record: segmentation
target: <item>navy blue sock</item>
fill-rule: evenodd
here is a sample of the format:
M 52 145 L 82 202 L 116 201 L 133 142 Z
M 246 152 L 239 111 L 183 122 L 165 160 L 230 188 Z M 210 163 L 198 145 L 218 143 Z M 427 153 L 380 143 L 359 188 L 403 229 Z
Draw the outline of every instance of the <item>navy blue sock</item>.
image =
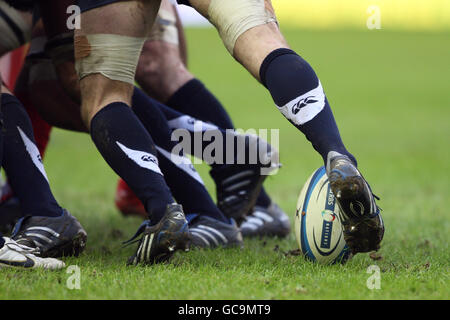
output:
M 150 135 L 130 108 L 125 103 L 119 102 L 115 102 L 106 106 L 95 115 L 91 121 L 91 126 L 90 131 L 92 139 L 105 160 L 114 171 L 127 183 L 144 205 L 152 224 L 156 224 L 164 215 L 167 205 L 174 202 L 170 191 L 163 177 L 158 164 L 156 147 Z
M 5 241 L 2 234 L 0 232 L 0 250 L 4 245 Z
M 188 158 L 181 154 L 174 157 L 171 152 L 176 144 L 171 138 L 172 129 L 170 129 L 166 118 L 154 100 L 151 99 L 139 89 L 135 88 L 132 101 L 132 108 L 134 112 L 155 141 L 158 151 L 158 156 L 160 167 L 164 175 L 166 181 L 177 201 L 182 204 L 186 214 L 193 213 L 209 216 L 222 221 L 226 222 L 228 221 L 215 204 L 205 187 L 203 182 Z
M 234 126 L 230 117 L 223 106 L 213 94 L 206 88 L 202 82 L 197 79 L 192 79 L 185 84 L 172 95 L 167 102 L 166 105 L 184 114 L 189 115 L 199 120 L 212 123 L 223 129 L 234 129 Z
M 157 107 L 161 110 L 168 121 L 168 124 L 171 130 L 182 129 L 189 135 L 190 146 L 184 146 L 186 152 L 204 161 L 212 167 L 216 167 L 223 166 L 227 160 L 226 155 L 227 150 L 225 142 L 227 138 L 227 132 L 213 124 L 201 121 L 191 116 L 182 113 L 167 106 L 162 104 L 156 100 L 150 98 Z M 196 146 L 195 142 L 197 138 L 196 135 L 200 134 L 204 135 L 207 131 L 221 137 L 223 143 L 219 145 L 217 151 L 221 152 L 222 156 L 216 156 L 215 152 L 211 153 L 212 158 L 204 157 L 206 148 L 211 148 L 215 150 L 212 146 L 213 141 L 208 141 L 202 138 L 200 147 Z M 237 146 L 236 140 L 234 143 L 235 148 L 234 153 L 235 156 L 231 160 L 235 163 L 237 158 L 236 154 Z M 235 139 L 232 134 L 229 138 Z
M 206 88 L 202 82 L 197 79 L 192 79 L 185 84 L 174 93 L 169 99 L 166 104 L 170 107 L 184 114 L 188 115 L 205 122 L 209 122 L 223 129 L 234 129 L 234 126 L 230 117 L 226 110 L 217 98 Z M 262 188 L 255 205 L 263 207 L 267 207 L 272 203 L 270 198 L 263 188 Z
M 11 186 L 14 191 L 15 195 L 19 198 L 22 212 L 26 215 L 39 216 L 60 216 L 63 211 L 55 199 L 51 191 L 40 155 L 34 139 L 32 124 L 24 108 L 18 99 L 12 95 L 8 94 L 2 94 L 3 134 L 3 154 L 2 163 Z
M 293 51 L 289 49 L 277 49 L 268 55 L 262 64 L 260 71 L 261 82 L 267 87 L 271 94 L 275 103 L 286 118 L 300 130 L 312 144 L 315 149 L 322 157 L 326 164 L 327 156 L 330 151 L 335 151 L 348 156 L 356 165 L 356 159 L 346 149 L 343 143 L 329 104 L 326 98 L 320 82 L 312 67 L 303 59 Z
M 163 113 L 167 119 L 170 129 L 175 130 L 179 129 L 182 130 L 182 137 L 180 138 L 182 146 L 186 152 L 202 160 L 208 164 L 213 168 L 218 168 L 228 165 L 243 164 L 247 164 L 251 161 L 259 161 L 260 158 L 255 159 L 250 157 L 252 153 L 259 156 L 259 150 L 250 148 L 257 148 L 257 144 L 248 143 L 249 136 L 236 134 L 232 129 L 229 132 L 210 123 L 202 121 L 187 115 L 181 113 L 149 97 Z M 232 141 L 234 147 L 233 154 L 230 153 L 225 142 Z M 246 143 L 246 150 L 242 154 L 240 146 Z M 190 137 L 186 137 L 189 141 L 185 142 L 185 136 L 184 132 Z M 202 145 L 198 146 L 197 142 L 199 138 Z M 207 135 L 211 140 L 205 139 Z M 219 139 L 218 144 L 214 139 Z M 200 137 L 195 136 L 199 133 Z

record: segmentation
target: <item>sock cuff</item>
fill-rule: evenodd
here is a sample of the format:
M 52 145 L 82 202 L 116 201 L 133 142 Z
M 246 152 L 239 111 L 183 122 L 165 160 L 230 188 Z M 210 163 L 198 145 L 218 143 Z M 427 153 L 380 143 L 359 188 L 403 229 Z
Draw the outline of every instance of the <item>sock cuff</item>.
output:
M 130 106 L 123 102 L 114 102 L 107 105 L 97 112 L 91 120 L 91 124 L 90 126 L 91 130 L 90 131 L 92 132 L 93 123 L 95 122 L 97 118 L 101 117 L 104 113 L 117 109 L 127 109 L 133 114 L 134 114 Z
M 204 84 L 199 80 L 195 78 L 193 79 L 192 79 L 187 82 L 174 93 L 168 100 L 166 104 L 166 105 L 171 106 L 176 106 L 189 99 L 195 94 L 205 88 Z
M 296 52 L 290 49 L 286 48 L 281 48 L 273 51 L 266 57 L 261 65 L 259 73 L 261 82 L 266 88 L 266 73 L 268 68 L 274 59 L 275 60 L 277 57 L 288 54 L 298 55 Z

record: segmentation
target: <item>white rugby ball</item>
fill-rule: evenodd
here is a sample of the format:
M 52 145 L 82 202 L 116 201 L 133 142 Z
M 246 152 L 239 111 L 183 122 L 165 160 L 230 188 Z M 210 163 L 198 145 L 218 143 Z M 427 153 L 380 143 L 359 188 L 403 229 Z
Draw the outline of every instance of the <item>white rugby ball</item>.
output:
M 339 207 L 331 190 L 325 168 L 321 167 L 312 174 L 303 187 L 298 200 L 295 219 L 295 228 L 297 241 L 301 251 L 307 259 L 323 264 L 344 263 L 347 261 L 350 255 L 350 251 L 345 242 L 342 229 L 342 225 L 340 220 Z

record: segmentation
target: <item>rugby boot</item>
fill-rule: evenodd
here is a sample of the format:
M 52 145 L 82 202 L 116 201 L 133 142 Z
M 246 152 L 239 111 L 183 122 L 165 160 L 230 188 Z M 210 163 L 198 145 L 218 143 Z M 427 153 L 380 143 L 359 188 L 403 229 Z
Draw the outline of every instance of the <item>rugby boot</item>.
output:
M 65 266 L 64 262 L 53 258 L 42 258 L 35 255 L 37 253 L 37 249 L 30 248 L 23 245 L 18 244 L 13 240 L 9 238 L 4 237 L 5 244 L 0 249 L 0 268 L 5 267 L 14 268 L 35 269 L 39 269 L 58 270 L 64 268 Z
M 128 265 L 135 265 L 142 264 L 146 265 L 164 262 L 169 260 L 178 249 L 187 251 L 189 247 L 189 232 L 188 223 L 183 212 L 182 206 L 178 204 L 168 204 L 164 217 L 156 224 L 151 226 L 149 220 L 144 221 L 134 236 L 123 244 L 128 245 L 139 241 L 138 247 L 134 255 L 128 259 Z M 143 235 L 140 239 L 134 240 L 141 234 Z
M 242 235 L 235 221 L 231 218 L 229 223 L 223 222 L 208 216 L 189 215 L 188 220 L 190 220 L 189 225 L 189 229 L 191 241 L 191 246 L 203 248 L 227 247 L 240 246 L 244 245 Z
M 377 251 L 383 238 L 385 229 L 380 210 L 375 201 L 375 197 L 372 192 L 370 187 L 357 168 L 348 157 L 336 152 L 330 152 L 328 156 L 326 169 L 332 191 L 335 196 L 340 209 L 340 216 L 343 227 L 344 238 L 347 244 L 354 254 L 361 252 Z
M 260 236 L 281 237 L 279 238 L 285 237 L 289 234 L 291 229 L 289 217 L 287 215 L 277 204 L 272 202 L 269 207 L 265 208 L 266 207 L 255 206 L 251 214 L 247 216 L 241 224 L 240 227 L 243 237 L 255 237 Z
M 247 153 L 252 148 L 257 148 L 259 156 L 259 161 L 253 161 L 257 163 L 250 163 L 247 156 L 244 164 L 226 164 L 212 168 L 210 174 L 216 185 L 217 205 L 222 212 L 229 218 L 233 218 L 238 224 L 243 221 L 244 217 L 252 211 L 264 181 L 269 174 L 280 167 L 278 152 L 263 140 L 252 136 L 247 136 L 245 141 Z
M 39 257 L 51 257 L 55 258 L 65 256 L 77 256 L 85 249 L 87 238 L 87 234 L 77 219 L 71 215 L 65 208 L 62 215 L 58 217 L 34 216 L 26 216 L 20 219 L 15 226 L 11 238 L 20 245 L 32 248 L 39 249 Z

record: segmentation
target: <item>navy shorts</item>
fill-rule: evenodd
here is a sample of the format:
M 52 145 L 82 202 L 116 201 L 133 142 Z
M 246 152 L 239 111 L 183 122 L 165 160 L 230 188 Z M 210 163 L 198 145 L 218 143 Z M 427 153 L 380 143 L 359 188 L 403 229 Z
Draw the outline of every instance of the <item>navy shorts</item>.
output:
M 178 0 L 176 1 L 180 4 L 183 4 L 189 6 L 191 6 L 189 2 L 189 0 Z
M 83 12 L 99 7 L 107 5 L 113 3 L 123 1 L 125 0 L 78 0 L 78 4 L 81 10 L 81 12 Z M 189 2 L 189 0 L 177 0 L 178 4 L 183 4 L 189 6 L 191 6 Z
M 78 6 L 80 7 L 81 11 L 82 12 L 83 12 L 96 8 L 107 5 L 109 4 L 124 1 L 122 0 L 78 0 Z

